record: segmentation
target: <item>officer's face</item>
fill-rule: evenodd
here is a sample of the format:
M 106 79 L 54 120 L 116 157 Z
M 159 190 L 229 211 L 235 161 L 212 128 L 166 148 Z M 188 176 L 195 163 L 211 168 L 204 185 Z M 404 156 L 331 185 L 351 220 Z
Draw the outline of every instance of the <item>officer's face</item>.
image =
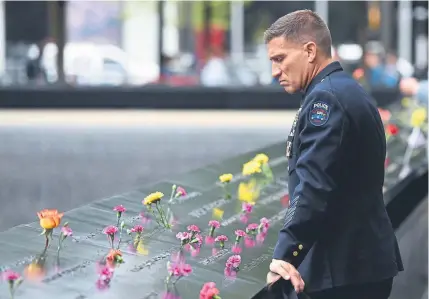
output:
M 278 37 L 271 40 L 268 44 L 268 54 L 272 64 L 272 76 L 277 79 L 286 92 L 293 93 L 303 90 L 308 82 L 310 75 L 313 70 L 314 52 L 313 54 L 314 47 L 314 43 L 300 44 L 289 42 L 283 37 Z

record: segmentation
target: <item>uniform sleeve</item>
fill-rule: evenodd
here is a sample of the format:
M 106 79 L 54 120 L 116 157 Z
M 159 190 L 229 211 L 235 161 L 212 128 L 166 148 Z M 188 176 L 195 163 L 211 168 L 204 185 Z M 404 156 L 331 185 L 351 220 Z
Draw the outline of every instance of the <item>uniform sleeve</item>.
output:
M 327 211 L 327 205 L 336 189 L 335 173 L 338 173 L 336 160 L 338 160 L 339 152 L 346 126 L 346 115 L 334 95 L 326 91 L 314 91 L 304 108 L 299 120 L 299 134 L 294 138 L 298 138 L 299 152 L 295 168 L 296 174 L 299 182 L 291 196 L 290 206 L 285 217 L 285 223 L 279 234 L 278 241 L 274 250 L 273 258 L 287 261 L 296 267 L 300 265 L 320 233 L 320 228 Z

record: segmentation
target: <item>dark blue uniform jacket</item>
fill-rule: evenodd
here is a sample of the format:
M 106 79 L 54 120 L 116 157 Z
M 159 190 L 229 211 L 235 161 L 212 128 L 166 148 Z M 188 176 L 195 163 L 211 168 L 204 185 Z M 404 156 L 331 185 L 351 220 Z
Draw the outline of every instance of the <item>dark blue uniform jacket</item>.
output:
M 378 281 L 395 276 L 403 268 L 395 234 L 385 208 L 383 197 L 384 171 L 384 164 L 386 153 L 386 141 L 383 125 L 376 107 L 372 103 L 368 94 L 359 84 L 343 71 L 339 62 L 333 62 L 320 72 L 312 81 L 306 90 L 303 101 L 287 143 L 290 203 L 283 228 L 280 232 L 274 252 L 273 258 L 285 260 L 297 267 L 306 283 L 306 292 L 323 290 L 338 286 Z

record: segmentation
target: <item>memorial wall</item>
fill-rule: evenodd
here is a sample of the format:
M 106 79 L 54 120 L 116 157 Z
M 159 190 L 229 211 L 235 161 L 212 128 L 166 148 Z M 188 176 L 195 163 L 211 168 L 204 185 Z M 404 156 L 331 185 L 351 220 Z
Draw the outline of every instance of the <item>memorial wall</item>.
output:
M 177 176 L 169 177 L 158 183 L 98 201 L 67 212 L 52 210 L 34 211 L 35 222 L 21 225 L 0 233 L 0 265 L 4 277 L 11 282 L 0 285 L 1 298 L 43 298 L 77 299 L 96 298 L 173 298 L 177 299 L 206 298 L 277 298 L 273 292 L 286 281 L 279 281 L 268 291 L 265 287 L 266 276 L 275 243 L 289 204 L 285 143 L 281 142 L 259 150 Z M 386 127 L 388 154 L 386 161 L 385 200 L 390 215 L 405 213 L 401 206 L 408 201 L 418 202 L 427 194 L 426 109 L 405 101 L 380 112 Z M 413 182 L 420 179 L 420 183 L 410 188 Z M 409 195 L 400 197 L 404 192 Z

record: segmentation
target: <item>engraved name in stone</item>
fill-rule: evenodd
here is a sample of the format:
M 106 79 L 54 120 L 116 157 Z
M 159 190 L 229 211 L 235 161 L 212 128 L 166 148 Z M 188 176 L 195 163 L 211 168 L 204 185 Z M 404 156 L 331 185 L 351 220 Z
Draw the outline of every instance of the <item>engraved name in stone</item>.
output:
M 186 201 L 194 199 L 202 195 L 202 193 L 200 192 L 191 192 L 186 195 L 187 196 L 182 196 L 178 198 L 170 203 L 168 204 L 172 205 L 179 204 Z
M 170 257 L 173 252 L 180 249 L 180 246 L 173 246 L 173 247 L 166 251 L 162 253 L 157 255 L 141 264 L 134 266 L 135 267 L 131 269 L 130 272 L 138 272 L 146 268 L 149 268 L 156 263 L 169 257 Z
M 63 270 L 53 275 L 47 277 L 42 280 L 42 282 L 47 283 L 49 283 L 65 276 L 72 275 L 76 273 L 78 271 L 82 270 L 88 266 L 89 265 L 93 263 L 92 261 L 86 260 L 81 263 L 73 267 L 66 269 Z
M 194 210 L 187 214 L 190 216 L 194 217 L 199 218 L 207 214 L 207 213 L 212 211 L 212 209 L 220 207 L 229 202 L 231 202 L 225 199 L 220 199 L 208 204 L 207 204 L 203 206 L 200 208 Z
M 206 266 L 212 264 L 216 263 L 218 259 L 219 259 L 230 253 L 230 249 L 229 248 L 225 248 L 221 250 L 220 250 L 214 255 L 200 260 L 198 263 Z

